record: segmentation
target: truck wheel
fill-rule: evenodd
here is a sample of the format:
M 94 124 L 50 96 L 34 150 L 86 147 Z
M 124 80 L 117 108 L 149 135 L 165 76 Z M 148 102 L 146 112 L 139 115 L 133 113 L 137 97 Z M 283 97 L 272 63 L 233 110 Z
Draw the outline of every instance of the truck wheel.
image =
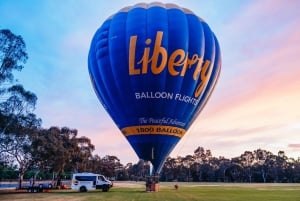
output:
M 79 190 L 81 191 L 79 192 L 87 192 L 87 190 L 85 186 L 81 186 Z
M 103 193 L 104 192 L 108 192 L 109 188 L 107 185 L 104 185 L 102 188 Z

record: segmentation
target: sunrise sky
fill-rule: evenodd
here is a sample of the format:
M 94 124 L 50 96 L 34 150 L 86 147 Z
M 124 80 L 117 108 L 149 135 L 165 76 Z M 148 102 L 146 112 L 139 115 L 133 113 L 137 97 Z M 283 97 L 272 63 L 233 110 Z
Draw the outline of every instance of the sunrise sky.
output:
M 280 150 L 285 151 L 287 157 L 300 158 L 300 0 L 255 0 L 251 1 L 239 0 L 230 0 L 224 1 L 218 0 L 160 1 L 171 2 L 191 10 L 207 22 L 219 40 L 222 54 L 222 66 L 221 75 L 214 92 L 204 109 L 188 132 L 172 152 L 171 156 L 191 154 L 199 146 L 210 149 L 214 156 L 224 156 L 228 158 L 238 156 L 246 150 L 251 151 L 261 148 L 276 153 Z M 137 162 L 138 158 L 126 140 L 110 118 L 97 99 L 90 82 L 87 66 L 87 57 L 91 39 L 95 32 L 108 17 L 124 7 L 136 4 L 141 1 L 107 0 L 71 0 L 67 1 L 55 0 L 42 0 L 10 1 L 0 0 L 0 29 L 10 29 L 14 34 L 22 36 L 25 41 L 29 58 L 22 72 L 16 74 L 19 81 L 24 87 L 37 95 L 38 100 L 35 112 L 43 121 L 43 127 L 57 126 L 61 127 L 65 126 L 78 129 L 79 135 L 89 137 L 96 148 L 94 153 L 103 156 L 108 154 L 117 156 L 123 164 L 129 162 Z

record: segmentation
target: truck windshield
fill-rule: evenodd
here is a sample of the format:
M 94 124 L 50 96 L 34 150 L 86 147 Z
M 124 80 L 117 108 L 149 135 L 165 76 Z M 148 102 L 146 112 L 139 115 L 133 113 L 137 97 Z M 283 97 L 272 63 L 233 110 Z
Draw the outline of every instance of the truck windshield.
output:
M 106 178 L 103 176 L 98 176 L 98 180 L 102 181 L 106 181 Z

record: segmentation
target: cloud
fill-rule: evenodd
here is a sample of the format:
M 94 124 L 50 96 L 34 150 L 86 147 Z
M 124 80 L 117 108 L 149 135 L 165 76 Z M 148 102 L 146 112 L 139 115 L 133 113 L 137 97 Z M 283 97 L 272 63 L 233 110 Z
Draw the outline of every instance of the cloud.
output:
M 288 147 L 291 148 L 300 149 L 300 144 L 289 144 Z
M 294 16 L 298 15 L 294 7 L 283 2 L 277 2 L 270 5 L 268 1 L 255 1 L 255 3 L 248 4 L 229 21 L 221 34 L 223 61 L 221 76 L 216 88 L 203 111 L 192 126 L 188 140 L 182 139 L 183 143 L 189 144 L 185 151 L 191 152 L 191 149 L 202 145 L 213 150 L 218 153 L 232 155 L 241 151 L 262 148 L 269 149 L 275 153 L 280 149 L 284 150 L 287 144 L 299 139 L 296 129 L 287 129 L 292 122 L 300 122 L 299 104 L 300 100 L 300 82 L 298 78 L 300 74 L 300 58 L 297 54 L 300 50 L 300 30 L 296 25 L 300 23 L 300 18 Z M 294 151 L 288 150 L 291 154 L 295 155 Z M 283 15 L 274 15 L 279 13 Z
M 95 146 L 95 155 L 96 153 L 102 157 L 106 155 L 112 155 L 117 156 L 120 160 L 121 158 L 121 163 L 125 164 L 130 162 L 134 162 L 134 163 L 138 161 L 138 158 L 134 151 L 131 147 L 129 143 L 118 128 L 115 126 L 111 126 L 111 122 L 100 122 L 100 120 L 97 128 L 95 128 L 91 129 L 90 132 L 85 131 L 84 135 L 92 139 L 92 142 Z M 105 126 L 108 125 L 110 126 Z
M 298 77 L 300 70 L 298 67 L 300 63 L 300 59 L 297 55 L 300 50 L 300 37 L 299 39 L 300 30 L 296 25 L 300 23 L 300 17 L 296 18 L 284 26 L 275 26 L 274 23 L 283 24 L 282 20 L 275 18 L 280 18 L 281 16 L 273 18 L 260 18 L 265 15 L 273 16 L 277 12 L 282 11 L 282 9 L 290 6 L 286 5 L 282 8 L 282 3 L 277 3 L 271 5 L 266 1 L 259 1 L 255 4 L 247 5 L 248 10 L 241 10 L 239 18 L 232 21 L 227 25 L 231 27 L 247 26 L 254 22 L 256 26 L 251 27 L 250 35 L 245 33 L 244 42 L 248 44 L 241 43 L 231 44 L 238 38 L 243 38 L 243 33 L 237 37 L 230 27 L 225 31 L 226 38 L 223 37 L 223 41 L 227 41 L 222 49 L 223 57 L 223 62 L 220 80 L 212 97 L 213 104 L 216 106 L 214 111 L 218 111 L 235 106 L 259 96 L 271 93 L 275 93 L 279 96 L 291 88 L 297 88 L 300 84 Z M 283 12 L 284 19 L 294 18 L 295 13 L 291 12 Z M 266 39 L 262 34 L 266 31 L 270 32 Z M 264 25 L 269 23 L 269 19 L 275 20 L 271 25 Z M 250 36 L 257 35 L 255 39 Z M 274 6 L 278 8 L 273 10 Z M 264 7 L 264 12 L 261 11 Z M 293 7 L 292 11 L 296 10 Z M 234 30 L 241 30 L 237 28 Z

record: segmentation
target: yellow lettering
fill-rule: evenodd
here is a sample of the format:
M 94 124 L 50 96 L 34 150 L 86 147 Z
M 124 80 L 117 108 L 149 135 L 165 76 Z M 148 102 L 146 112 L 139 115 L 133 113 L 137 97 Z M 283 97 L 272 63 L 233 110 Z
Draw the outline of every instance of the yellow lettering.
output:
M 178 49 L 174 51 L 171 55 L 168 62 L 168 70 L 171 75 L 174 76 L 178 75 L 179 73 L 180 72 L 176 71 L 174 67 L 176 66 L 177 67 L 183 65 L 184 61 L 185 54 L 184 50 L 180 49 Z M 176 61 L 174 60 L 179 57 L 180 58 Z
M 140 74 L 140 69 L 135 69 L 135 54 L 136 46 L 137 36 L 132 36 L 130 37 L 129 54 L 129 75 L 136 75 Z
M 128 60 L 129 68 L 129 75 L 138 75 L 143 74 L 152 73 L 156 75 L 160 74 L 167 66 L 168 73 L 172 76 L 186 76 L 187 70 L 194 71 L 188 74 L 192 76 L 190 79 L 196 81 L 200 79 L 200 82 L 196 88 L 194 95 L 195 97 L 199 97 L 203 91 L 208 82 L 211 75 L 212 70 L 211 61 L 207 60 L 204 62 L 202 56 L 196 53 L 189 59 L 189 53 L 180 48 L 173 51 L 168 58 L 168 53 L 165 47 L 162 46 L 163 35 L 163 31 L 157 31 L 153 47 L 153 53 L 151 50 L 151 45 L 152 41 L 151 38 L 146 39 L 142 57 L 137 59 L 136 56 L 136 49 L 138 36 L 131 36 L 129 44 L 129 56 Z M 149 54 L 152 52 L 152 55 Z
M 152 61 L 147 59 L 149 59 L 149 55 L 150 49 L 149 47 L 147 48 L 145 48 L 144 53 L 142 59 L 136 64 L 141 64 L 142 62 L 142 74 L 146 74 L 148 70 L 148 63 L 149 63 Z
M 211 74 L 212 70 L 213 69 L 208 67 L 210 67 L 210 63 L 212 63 L 208 60 L 206 60 L 200 74 L 201 82 L 196 89 L 195 93 L 195 97 L 199 97 L 202 92 L 204 88 L 207 84 Z
M 185 76 L 186 71 L 188 66 L 188 54 L 187 52 L 184 62 L 184 66 L 183 64 L 182 70 L 180 76 Z
M 167 61 L 167 52 L 165 48 L 161 46 L 162 39 L 163 35 L 163 32 L 162 31 L 158 31 L 156 35 L 155 43 L 154 48 L 153 54 L 151 59 L 152 61 L 151 69 L 153 74 L 158 74 L 162 72 L 166 65 Z M 158 59 L 161 54 L 161 62 L 159 66 L 158 65 L 157 67 Z
M 198 62 L 193 75 L 193 79 L 196 80 L 197 80 L 201 70 L 201 67 L 203 63 L 203 58 L 197 58 Z

